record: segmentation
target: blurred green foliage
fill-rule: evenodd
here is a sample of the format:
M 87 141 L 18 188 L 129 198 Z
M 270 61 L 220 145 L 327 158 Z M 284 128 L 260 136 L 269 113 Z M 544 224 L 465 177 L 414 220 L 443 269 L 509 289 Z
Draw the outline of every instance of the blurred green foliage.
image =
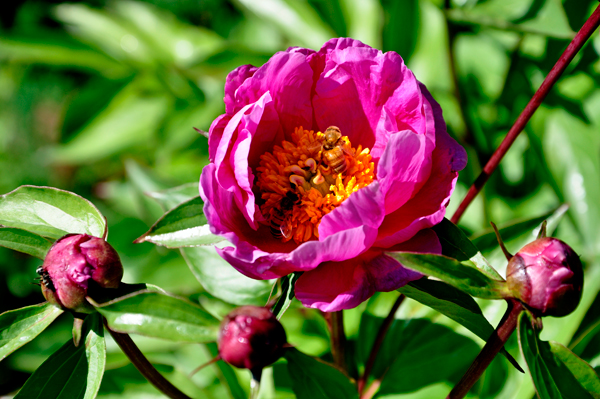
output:
M 598 3 L 593 0 L 187 0 L 114 1 L 96 0 L 73 3 L 34 0 L 5 2 L 0 5 L 0 194 L 24 184 L 47 185 L 73 191 L 91 200 L 107 217 L 110 229 L 109 242 L 117 249 L 127 270 L 124 281 L 156 284 L 170 292 L 189 297 L 216 314 L 225 314 L 232 306 L 204 290 L 177 251 L 146 244 L 132 244 L 166 211 L 145 194 L 197 181 L 208 159 L 207 140 L 191 128 L 208 129 L 213 119 L 224 111 L 223 86 L 227 73 L 241 64 L 261 65 L 275 52 L 294 45 L 317 49 L 332 36 L 350 36 L 385 51 L 397 51 L 442 106 L 450 133 L 466 146 L 470 157 L 449 208 L 450 216 L 467 189 L 575 33 Z M 543 337 L 569 345 L 594 367 L 600 366 L 600 301 L 595 301 L 600 283 L 600 36 L 596 33 L 570 66 L 461 221 L 463 229 L 478 236 L 486 233 L 491 220 L 502 226 L 514 220 L 529 219 L 554 211 L 562 202 L 571 206 L 553 234 L 569 243 L 581 256 L 586 268 L 586 284 L 580 309 L 565 319 L 546 319 Z M 213 356 L 215 347 L 184 344 L 135 337 L 145 354 L 188 394 L 212 398 L 243 398 L 247 393 L 249 376 L 222 364 L 187 378 L 186 374 Z M 44 359 L 69 339 L 71 319 L 64 315 L 38 338 L 0 364 L 0 395 L 14 392 Z M 0 311 L 41 302 L 43 298 L 34 282 L 38 260 L 0 247 Z M 149 398 L 162 396 L 137 373 L 110 339 L 106 374 L 99 397 Z M 282 319 L 290 341 L 305 353 L 329 358 L 327 329 L 321 315 L 294 303 Z M 529 379 L 510 368 L 505 359 L 496 359 L 472 395 L 481 398 L 530 398 L 534 392 Z M 379 294 L 358 308 L 345 312 L 346 332 L 354 348 L 371 341 L 369 325 L 381 323 L 397 294 Z M 461 343 L 464 335 L 480 345 L 481 341 L 434 310 L 407 300 L 398 316 L 398 331 L 413 329 L 410 320 L 439 329 Z M 386 387 L 380 398 L 396 398 L 401 393 L 428 386 L 404 397 L 425 398 L 439 395 L 461 376 L 446 372 L 439 380 L 408 384 L 403 392 Z M 262 398 L 294 398 L 283 360 L 265 373 Z M 189 249 L 187 258 L 206 259 L 205 268 L 228 268 L 210 251 Z M 495 325 L 505 308 L 501 303 L 480 301 L 486 317 Z M 506 263 L 497 248 L 484 253 L 501 272 Z M 532 236 L 509 239 L 508 248 L 514 252 Z M 513 336 L 506 349 L 517 357 L 517 342 Z M 203 265 L 195 263 L 194 274 L 204 274 Z

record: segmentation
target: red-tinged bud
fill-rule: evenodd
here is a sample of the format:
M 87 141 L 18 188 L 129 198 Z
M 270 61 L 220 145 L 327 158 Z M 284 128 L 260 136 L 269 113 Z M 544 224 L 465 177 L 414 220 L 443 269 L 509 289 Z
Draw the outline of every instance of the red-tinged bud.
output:
M 569 314 L 578 306 L 581 296 L 583 284 L 583 271 L 579 257 L 568 245 L 557 239 L 549 237 L 545 237 L 536 240 L 523 247 L 515 256 L 510 259 L 507 269 L 507 282 L 512 295 L 521 301 L 537 316 L 550 316 L 561 317 Z
M 43 264 L 37 271 L 41 277 L 42 294 L 49 302 L 78 313 L 90 313 L 94 308 L 84 299 L 88 294 L 88 290 L 94 286 L 101 288 L 117 288 L 123 276 L 123 268 L 117 253 L 105 240 L 85 234 L 67 235 L 56 241 L 47 254 Z
M 252 371 L 258 371 L 276 361 L 282 354 L 282 350 L 286 342 L 286 334 L 283 327 L 274 315 L 267 308 L 252 306 L 243 306 L 234 310 L 225 317 L 221 324 L 218 341 L 219 354 L 224 361 L 238 368 L 246 368 Z

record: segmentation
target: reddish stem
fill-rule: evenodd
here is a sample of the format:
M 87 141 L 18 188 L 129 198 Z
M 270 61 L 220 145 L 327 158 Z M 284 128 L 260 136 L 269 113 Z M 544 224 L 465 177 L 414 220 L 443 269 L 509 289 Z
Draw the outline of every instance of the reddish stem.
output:
M 466 196 L 452 217 L 451 221 L 456 224 L 475 197 L 479 193 L 490 176 L 497 167 L 503 157 L 530 119 L 561 75 L 585 43 L 600 24 L 600 7 L 599 5 L 582 27 L 568 46 L 527 105 L 517 119 L 500 145 L 496 150 L 483 169 L 481 173 L 470 188 Z
M 374 342 L 368 359 L 365 365 L 365 369 L 363 374 L 359 379 L 357 384 L 359 395 L 362 395 L 372 369 L 374 365 L 379 351 L 382 345 L 386 335 L 394 319 L 394 317 L 405 296 L 401 293 L 393 305 L 388 315 L 380 327 Z
M 161 375 L 148 360 L 140 350 L 128 334 L 119 333 L 109 329 L 105 318 L 103 323 L 117 344 L 142 375 L 160 391 L 169 398 L 176 399 L 192 399 L 182 392 Z
M 515 299 L 507 299 L 508 306 L 507 310 L 494 333 L 488 340 L 483 348 L 470 367 L 462 378 L 449 394 L 446 399 L 460 399 L 464 397 L 477 381 L 494 358 L 504 345 L 510 336 L 516 328 L 519 315 L 523 309 L 523 305 Z

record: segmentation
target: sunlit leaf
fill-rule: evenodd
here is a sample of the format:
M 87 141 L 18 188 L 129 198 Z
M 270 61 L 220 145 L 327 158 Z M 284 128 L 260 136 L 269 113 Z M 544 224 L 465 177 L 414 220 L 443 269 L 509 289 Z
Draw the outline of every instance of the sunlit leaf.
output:
M 203 207 L 204 203 L 200 197 L 196 197 L 180 205 L 168 212 L 152 226 L 148 232 L 135 240 L 136 243 L 149 242 L 170 248 L 175 248 L 195 246 L 212 245 L 223 240 L 220 236 L 213 235 L 210 231 L 206 218 L 203 213 Z
M 61 309 L 48 303 L 43 303 L 5 312 L 0 315 L 0 361 L 17 349 L 29 342 L 38 335 L 63 312 Z
M 31 255 L 40 259 L 44 259 L 47 252 L 53 244 L 43 237 L 25 230 L 14 228 L 0 228 L 0 246 L 8 248 Z
M 294 290 L 295 284 L 299 277 L 303 274 L 300 272 L 295 272 L 280 278 L 281 284 L 281 295 L 278 300 L 271 310 L 274 315 L 279 319 L 280 319 L 283 314 L 289 307 L 291 303 L 295 296 Z
M 185 300 L 161 293 L 147 291 L 134 293 L 103 304 L 94 304 L 96 308 L 106 319 L 110 328 L 118 332 L 127 333 L 134 333 L 169 340 L 191 342 L 208 342 L 216 340 L 219 321 L 199 306 Z
M 164 211 L 170 210 L 181 204 L 198 196 L 199 188 L 197 183 L 188 183 L 183 185 L 160 191 L 152 191 L 146 192 L 146 195 L 157 201 Z
M 104 237 L 106 233 L 106 223 L 104 218 L 95 206 L 85 199 L 73 193 L 49 187 L 21 186 L 15 190 L 0 197 L 0 225 L 18 228 L 43 236 L 57 239 L 69 233 L 88 234 L 97 237 Z
M 488 299 L 496 299 L 503 298 L 506 290 L 505 284 L 501 281 L 493 279 L 474 266 L 470 261 L 460 262 L 454 259 L 440 255 L 427 254 L 395 253 L 391 252 L 387 254 L 400 262 L 404 266 L 408 268 L 439 279 L 473 296 Z
M 294 348 L 286 349 L 284 357 L 287 359 L 289 375 L 292 379 L 292 386 L 295 394 L 298 399 L 334 399 L 343 398 L 347 399 L 358 398 L 356 387 L 350 381 L 347 377 L 334 367 L 326 364 L 316 359 L 306 355 Z

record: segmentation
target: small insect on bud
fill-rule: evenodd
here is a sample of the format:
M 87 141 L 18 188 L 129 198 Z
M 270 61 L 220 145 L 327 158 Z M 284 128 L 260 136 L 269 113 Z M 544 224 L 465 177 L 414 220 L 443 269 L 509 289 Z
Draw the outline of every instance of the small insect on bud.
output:
M 80 313 L 89 313 L 94 309 L 85 299 L 93 285 L 97 288 L 117 288 L 123 276 L 123 268 L 117 253 L 105 240 L 85 234 L 70 234 L 61 238 L 50 248 L 42 266 L 38 268 L 37 272 L 41 278 L 42 293 L 49 302 L 69 310 Z
M 248 306 L 243 306 L 234 310 L 223 319 L 219 333 L 218 342 L 219 354 L 224 361 L 238 368 L 246 368 L 252 371 L 258 371 L 276 361 L 282 354 L 282 350 L 286 342 L 286 334 L 284 329 L 273 313 L 264 307 Z
M 529 308 L 535 316 L 550 316 L 561 317 L 569 314 L 578 306 L 581 296 L 583 284 L 583 271 L 579 257 L 569 246 L 560 240 L 545 236 L 526 245 L 509 261 L 507 269 L 507 283 L 512 294 Z

